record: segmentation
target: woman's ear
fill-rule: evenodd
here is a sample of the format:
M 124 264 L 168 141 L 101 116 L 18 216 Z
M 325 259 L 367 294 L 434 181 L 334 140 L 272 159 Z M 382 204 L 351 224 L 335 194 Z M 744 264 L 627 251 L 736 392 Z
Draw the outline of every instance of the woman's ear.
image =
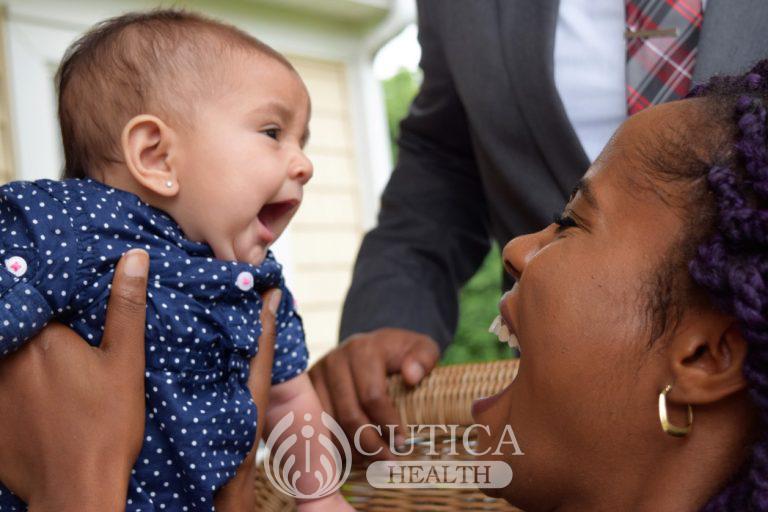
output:
M 747 353 L 748 346 L 734 318 L 711 311 L 707 312 L 699 311 L 688 313 L 681 322 L 670 343 L 668 352 L 670 359 L 673 382 L 673 387 L 669 395 L 670 400 L 693 405 L 714 403 L 745 388 L 747 384 L 743 374 L 743 366 Z
M 123 130 L 121 139 L 122 149 L 126 164 L 133 178 L 142 186 L 163 197 L 172 197 L 178 194 L 179 186 L 175 170 L 168 164 L 167 157 L 172 144 L 173 132 L 162 120 L 155 116 L 143 114 L 134 117 L 128 121 Z

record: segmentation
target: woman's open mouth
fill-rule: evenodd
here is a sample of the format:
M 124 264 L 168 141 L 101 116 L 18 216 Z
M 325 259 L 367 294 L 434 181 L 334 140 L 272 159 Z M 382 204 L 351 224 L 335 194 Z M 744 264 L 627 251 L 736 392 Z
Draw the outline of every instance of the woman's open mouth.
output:
M 489 332 L 497 336 L 500 342 L 508 343 L 510 347 L 519 351 L 520 351 L 519 341 L 516 334 L 512 331 L 501 315 L 498 315 L 493 321 L 489 328 Z
M 515 333 L 501 315 L 498 315 L 493 321 L 489 328 L 489 332 L 497 336 L 500 342 L 508 343 L 511 348 L 515 349 L 521 354 L 519 342 Z M 514 382 L 517 376 L 519 368 L 519 359 L 518 363 L 513 374 L 511 382 L 501 391 L 493 395 L 475 400 L 472 405 L 472 416 L 476 418 L 480 414 L 492 407 Z
M 260 234 L 265 243 L 269 244 L 275 240 L 282 232 L 287 225 L 300 202 L 297 198 L 288 200 L 278 201 L 264 205 L 257 216 L 259 221 L 263 228 Z

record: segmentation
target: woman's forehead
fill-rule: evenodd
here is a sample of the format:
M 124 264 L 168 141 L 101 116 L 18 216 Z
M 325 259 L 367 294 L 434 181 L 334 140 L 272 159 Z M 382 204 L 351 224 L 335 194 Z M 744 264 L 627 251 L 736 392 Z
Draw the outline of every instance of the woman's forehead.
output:
M 711 150 L 704 141 L 703 132 L 711 132 L 712 123 L 699 123 L 701 111 L 698 99 L 673 102 L 648 109 L 631 117 L 622 124 L 598 158 L 585 175 L 584 181 L 610 182 L 618 186 L 631 197 L 647 200 L 647 194 L 656 198 L 666 205 L 680 205 L 679 195 L 690 185 L 683 178 L 696 173 L 710 158 Z M 602 193 L 599 186 L 592 186 L 593 195 L 598 196 Z

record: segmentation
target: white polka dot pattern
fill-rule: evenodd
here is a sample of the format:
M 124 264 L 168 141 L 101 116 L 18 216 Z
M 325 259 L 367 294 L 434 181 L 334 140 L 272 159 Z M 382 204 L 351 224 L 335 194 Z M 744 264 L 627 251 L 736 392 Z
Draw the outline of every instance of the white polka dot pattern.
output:
M 279 285 L 284 295 L 278 311 L 273 384 L 291 379 L 307 368 L 307 352 L 300 318 L 295 311 L 292 296 L 283 283 L 281 268 L 270 252 L 261 266 L 215 260 L 209 246 L 189 241 L 168 215 L 140 201 L 135 195 L 89 180 L 17 182 L 0 187 L 0 260 L 6 264 L 0 267 L 0 357 L 13 351 L 53 319 L 64 322 L 94 346 L 100 344 L 108 296 L 115 265 L 124 251 L 140 247 L 151 254 L 147 306 L 146 351 L 146 391 L 147 409 L 145 441 L 131 476 L 126 511 L 180 510 L 213 511 L 213 494 L 231 477 L 252 446 L 257 413 L 247 386 L 249 360 L 257 351 L 262 301 L 259 292 Z M 0 484 L 0 512 L 26 509 L 24 504 Z M 25 261 L 27 270 L 17 276 L 7 263 L 15 258 Z

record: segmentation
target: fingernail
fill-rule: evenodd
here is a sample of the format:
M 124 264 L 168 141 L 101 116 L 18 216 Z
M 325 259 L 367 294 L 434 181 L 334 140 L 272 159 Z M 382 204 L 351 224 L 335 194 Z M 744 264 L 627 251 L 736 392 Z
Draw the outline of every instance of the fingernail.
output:
M 268 310 L 274 315 L 276 315 L 281 299 L 282 295 L 282 291 L 278 289 L 274 292 L 272 294 L 269 299 Z
M 397 448 L 403 447 L 405 443 L 405 437 L 401 434 L 397 434 L 395 437 L 395 443 Z
M 148 255 L 144 250 L 138 249 L 133 249 L 124 254 L 125 262 L 124 260 L 123 271 L 129 277 L 145 277 L 148 272 Z
M 420 382 L 424 376 L 425 372 L 424 368 L 418 363 L 414 363 L 410 365 L 410 372 L 415 382 Z

